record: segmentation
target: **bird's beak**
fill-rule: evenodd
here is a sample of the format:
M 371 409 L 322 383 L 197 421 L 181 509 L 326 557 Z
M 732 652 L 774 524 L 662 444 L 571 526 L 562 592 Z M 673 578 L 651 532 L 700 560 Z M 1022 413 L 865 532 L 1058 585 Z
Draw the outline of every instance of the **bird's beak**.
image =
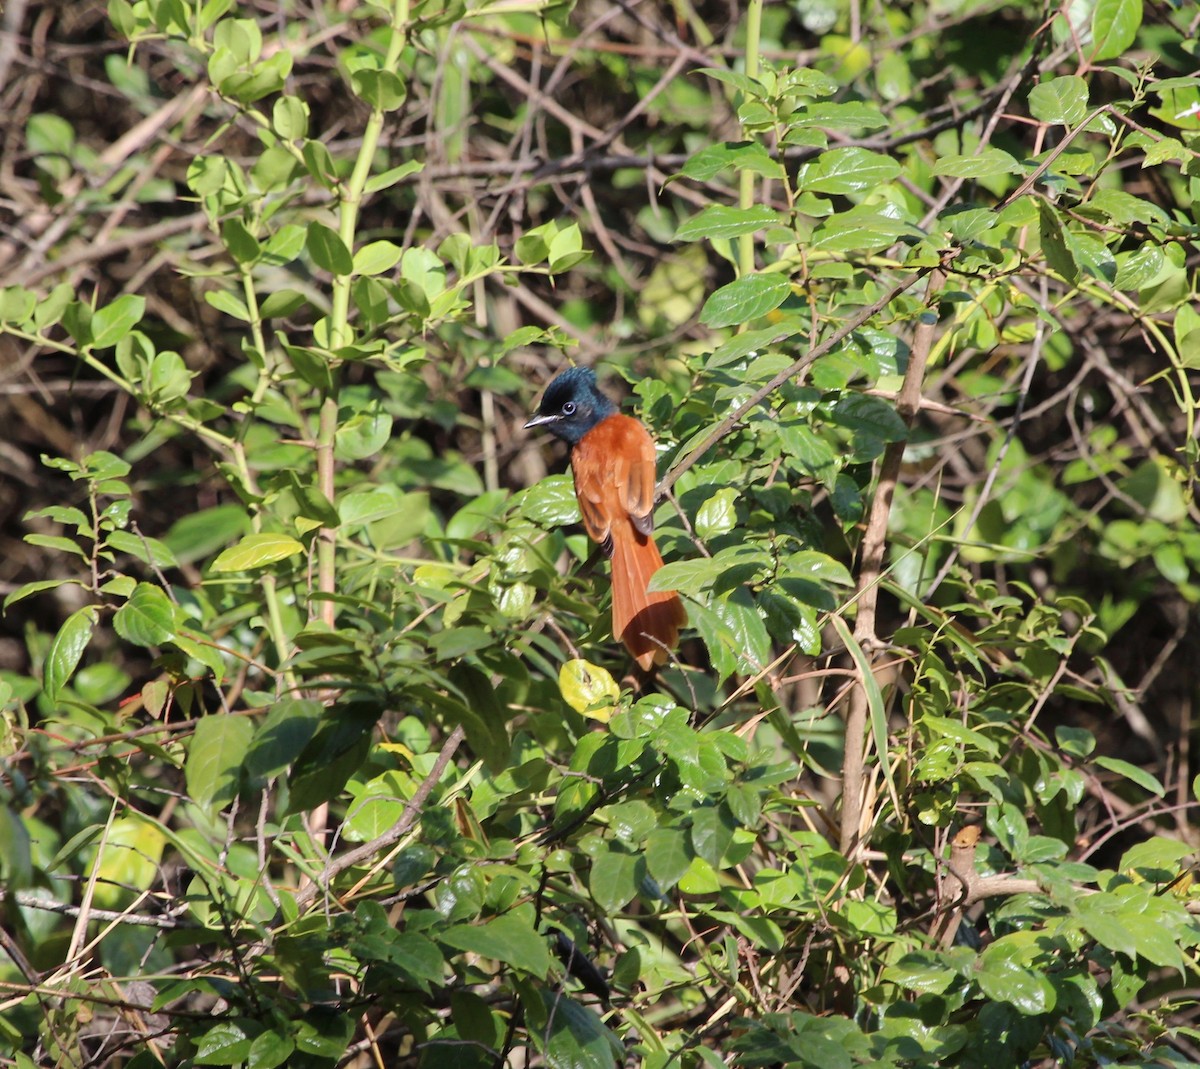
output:
M 556 413 L 535 416 L 524 424 L 524 428 L 528 429 L 558 421 L 562 418 L 560 414 Z

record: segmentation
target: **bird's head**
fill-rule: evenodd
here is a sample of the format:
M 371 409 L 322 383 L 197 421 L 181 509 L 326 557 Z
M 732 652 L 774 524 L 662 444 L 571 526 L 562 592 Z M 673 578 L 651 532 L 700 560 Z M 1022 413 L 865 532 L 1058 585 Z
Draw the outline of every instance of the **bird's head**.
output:
M 574 446 L 599 422 L 617 411 L 616 405 L 598 389 L 594 372 L 590 368 L 572 367 L 558 375 L 545 390 L 536 414 L 524 426 L 528 428 L 544 426 L 556 436 Z

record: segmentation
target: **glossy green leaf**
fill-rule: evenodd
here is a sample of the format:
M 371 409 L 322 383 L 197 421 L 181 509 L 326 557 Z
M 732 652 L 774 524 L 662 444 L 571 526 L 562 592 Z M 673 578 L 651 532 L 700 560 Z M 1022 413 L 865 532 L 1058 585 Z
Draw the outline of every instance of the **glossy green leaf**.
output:
M 1039 228 L 1042 250 L 1050 267 L 1059 273 L 1067 282 L 1072 283 L 1078 278 L 1079 268 L 1067 246 L 1062 227 L 1054 208 L 1042 201 L 1038 201 Z
M 715 869 L 720 869 L 722 859 L 732 840 L 734 827 L 729 815 L 723 806 L 707 806 L 696 809 L 692 814 L 691 843 L 694 853 Z
M 779 274 L 752 274 L 736 280 L 715 291 L 704 304 L 700 318 L 705 325 L 714 328 L 750 322 L 778 308 L 790 294 L 791 288 L 787 278 Z
M 159 646 L 173 638 L 176 628 L 174 607 L 167 595 L 158 587 L 147 583 L 139 583 L 130 598 L 116 613 L 113 620 L 114 628 L 122 637 L 138 646 Z
M 729 532 L 734 528 L 737 520 L 736 505 L 737 491 L 732 488 L 723 488 L 705 502 L 697 512 L 695 523 L 696 533 L 701 539 L 710 539 Z
M 809 192 L 847 195 L 876 188 L 895 179 L 900 174 L 900 164 L 892 158 L 857 147 L 835 148 L 821 154 L 815 163 L 802 165 L 796 179 L 798 188 Z
M 522 516 L 542 526 L 551 527 L 562 526 L 579 522 L 580 515 L 572 478 L 568 475 L 556 475 L 544 478 L 520 496 L 520 510 Z
M 1073 75 L 1054 78 L 1038 84 L 1029 92 L 1029 105 L 1031 114 L 1039 121 L 1070 126 L 1080 123 L 1086 115 L 1088 99 L 1088 89 L 1086 81 L 1081 77 Z
M 201 1065 L 232 1066 L 243 1062 L 249 1053 L 251 1045 L 249 1022 L 227 1018 L 205 1030 L 197 1039 L 194 1063 Z
M 99 616 L 98 607 L 89 605 L 78 609 L 70 615 L 58 630 L 47 654 L 43 671 L 43 688 L 48 698 L 55 702 L 77 667 L 82 656 L 90 641 Z
M 243 571 L 279 562 L 304 552 L 304 545 L 288 535 L 264 532 L 245 536 L 238 544 L 223 551 L 212 564 L 213 572 L 228 572 Z
M 1053 1007 L 1055 999 L 1054 988 L 1045 974 L 1043 966 L 1033 964 L 1024 950 L 1006 939 L 1001 939 L 985 949 L 980 956 L 974 978 L 987 998 L 1009 1003 L 1022 1013 L 1028 1015 L 1044 1013 Z
M 765 205 L 740 208 L 724 205 L 710 205 L 679 225 L 674 236 L 677 241 L 692 241 L 702 239 L 726 239 L 782 224 L 785 220 L 779 213 Z
M 1093 59 L 1098 61 L 1111 59 L 1121 56 L 1133 43 L 1143 19 L 1143 0 L 1097 0 L 1092 16 Z
M 246 1069 L 274 1069 L 285 1064 L 296 1048 L 292 1036 L 282 1031 L 268 1030 L 258 1035 L 251 1043 L 246 1058 Z
M 782 178 L 784 173 L 782 165 L 770 155 L 766 147 L 758 142 L 727 142 L 702 148 L 690 158 L 680 172 L 682 176 L 700 181 L 708 181 L 726 169 L 745 170 L 770 178 Z

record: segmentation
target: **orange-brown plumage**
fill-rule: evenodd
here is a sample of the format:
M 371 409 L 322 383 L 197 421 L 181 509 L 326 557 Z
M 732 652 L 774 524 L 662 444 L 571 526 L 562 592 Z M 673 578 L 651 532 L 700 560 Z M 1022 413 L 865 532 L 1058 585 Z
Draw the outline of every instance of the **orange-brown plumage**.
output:
M 650 592 L 646 587 L 663 562 L 651 534 L 656 476 L 654 442 L 639 420 L 619 414 L 611 401 L 597 389 L 592 371 L 573 367 L 556 378 L 547 389 L 537 414 L 526 427 L 544 425 L 571 445 L 571 463 L 582 519 L 588 535 L 602 546 L 612 563 L 612 627 L 614 636 L 622 640 L 644 672 L 665 661 L 677 642 L 679 631 L 686 623 L 686 613 L 677 592 Z
M 612 563 L 612 628 L 614 636 L 622 640 L 643 671 L 664 662 L 677 643 L 679 630 L 686 622 L 686 613 L 676 592 L 649 592 L 647 588 L 652 576 L 663 564 L 651 532 L 655 482 L 655 453 L 652 438 L 638 420 L 620 414 L 608 416 L 586 433 L 572 451 L 571 462 L 577 496 L 587 534 L 604 548 Z

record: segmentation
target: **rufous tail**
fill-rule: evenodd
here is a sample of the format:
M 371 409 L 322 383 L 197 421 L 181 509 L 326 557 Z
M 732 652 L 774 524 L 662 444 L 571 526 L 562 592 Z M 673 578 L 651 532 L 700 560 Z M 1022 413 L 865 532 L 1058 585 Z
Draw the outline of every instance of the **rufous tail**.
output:
M 687 622 L 686 612 L 678 594 L 672 591 L 650 593 L 647 589 L 650 578 L 664 564 L 652 537 L 640 533 L 628 522 L 612 527 L 612 625 L 614 636 L 620 638 L 643 671 L 648 673 L 654 664 L 663 664 L 677 644 L 679 631 Z

